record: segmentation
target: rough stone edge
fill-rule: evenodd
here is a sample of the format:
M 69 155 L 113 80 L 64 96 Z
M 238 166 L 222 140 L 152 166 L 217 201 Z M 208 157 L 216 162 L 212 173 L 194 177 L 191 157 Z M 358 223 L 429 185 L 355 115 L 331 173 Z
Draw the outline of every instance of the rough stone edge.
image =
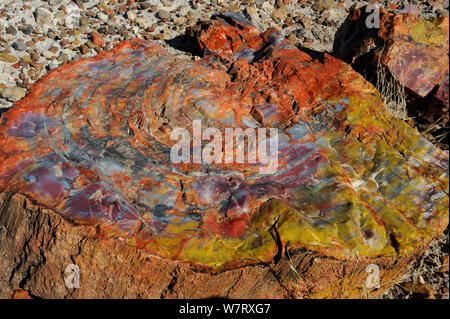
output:
M 380 296 L 401 278 L 410 264 L 424 252 L 429 242 L 415 249 L 410 255 L 398 258 L 394 257 L 365 258 L 343 261 L 321 255 L 306 249 L 285 252 L 278 263 L 248 266 L 213 274 L 196 270 L 191 265 L 156 257 L 111 238 L 102 238 L 95 227 L 75 224 L 66 220 L 58 214 L 41 206 L 22 195 L 4 192 L 0 194 L 0 298 L 10 298 L 18 291 L 25 291 L 30 297 L 45 298 L 250 298 L 375 298 Z M 81 270 L 80 288 L 66 288 L 64 269 L 69 264 L 76 264 Z M 369 274 L 365 268 L 370 264 L 376 264 L 380 270 L 380 288 L 368 289 L 365 284 Z

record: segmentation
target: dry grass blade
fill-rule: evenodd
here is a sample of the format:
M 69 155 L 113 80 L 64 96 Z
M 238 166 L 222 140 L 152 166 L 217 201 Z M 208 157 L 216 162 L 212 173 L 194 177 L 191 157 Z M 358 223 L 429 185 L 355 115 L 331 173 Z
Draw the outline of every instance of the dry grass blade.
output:
M 387 108 L 394 117 L 402 119 L 406 119 L 408 117 L 407 110 L 407 106 L 406 91 L 404 86 L 397 81 L 394 77 L 389 75 L 387 70 L 382 66 L 380 61 L 378 61 L 377 66 L 377 74 L 376 87 L 380 94 L 382 99 L 385 104 Z

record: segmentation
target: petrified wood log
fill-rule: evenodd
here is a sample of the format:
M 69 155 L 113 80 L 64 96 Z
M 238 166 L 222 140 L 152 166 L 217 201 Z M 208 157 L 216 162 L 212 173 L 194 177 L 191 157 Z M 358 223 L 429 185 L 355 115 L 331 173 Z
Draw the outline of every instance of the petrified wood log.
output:
M 115 49 L 92 58 L 77 61 L 52 71 L 33 87 L 28 96 L 2 115 L 0 130 L 0 199 L 1 293 L 3 297 L 13 296 L 18 289 L 29 291 L 30 296 L 51 297 L 342 297 L 376 296 L 385 290 L 448 224 L 448 155 L 435 147 L 402 121 L 392 118 L 385 109 L 376 90 L 348 65 L 326 54 L 323 64 L 291 45 L 275 29 L 261 33 L 238 15 L 225 13 L 197 25 L 189 31 L 206 55 L 201 61 L 185 61 L 175 58 L 153 43 L 140 40 L 125 42 Z M 177 164 L 170 161 L 170 132 L 177 127 L 191 128 L 193 120 L 202 120 L 204 126 L 220 128 L 239 127 L 245 128 L 274 127 L 279 130 L 278 169 L 274 174 L 260 174 L 258 164 Z M 81 287 L 70 291 L 64 285 L 64 267 L 73 262 L 81 269 Z M 379 265 L 381 288 L 372 290 L 365 286 L 368 264 Z
M 378 62 L 387 69 L 390 75 L 407 88 L 411 96 L 410 110 L 413 116 L 421 116 L 432 123 L 441 117 L 448 123 L 449 117 L 449 18 L 445 16 L 427 21 L 411 13 L 405 13 L 397 15 L 387 12 L 382 8 L 380 12 L 381 17 L 379 28 L 368 28 L 366 22 L 370 15 L 364 7 L 352 11 L 336 35 L 333 50 L 336 57 L 353 64 L 360 73 L 368 75 L 376 73 Z

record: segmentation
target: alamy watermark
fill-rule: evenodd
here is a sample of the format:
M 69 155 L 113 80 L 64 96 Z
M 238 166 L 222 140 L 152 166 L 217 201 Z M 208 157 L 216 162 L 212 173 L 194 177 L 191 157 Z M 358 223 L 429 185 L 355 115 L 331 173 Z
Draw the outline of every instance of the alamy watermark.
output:
M 67 265 L 64 271 L 64 278 L 65 284 L 68 289 L 80 288 L 80 270 L 78 266 L 74 264 L 71 264 Z
M 366 17 L 365 23 L 367 28 L 371 29 L 374 28 L 380 28 L 380 9 L 377 5 L 369 4 L 365 7 L 365 12 L 370 14 Z
M 378 265 L 374 264 L 369 264 L 366 268 L 365 270 L 368 274 L 365 284 L 368 289 L 373 289 L 380 288 L 380 269 Z
M 202 124 L 200 120 L 194 120 L 192 126 L 192 141 L 189 129 L 178 127 L 171 131 L 170 139 L 179 141 L 171 147 L 170 158 L 173 163 L 220 164 L 224 163 L 227 164 L 235 163 L 240 164 L 259 164 L 259 172 L 262 174 L 272 174 L 276 172 L 278 168 L 278 129 L 274 128 L 225 128 L 223 133 L 218 128 L 209 127 L 202 131 Z M 209 141 L 206 145 L 202 145 L 202 141 Z M 191 144 L 192 146 L 192 157 L 191 154 Z

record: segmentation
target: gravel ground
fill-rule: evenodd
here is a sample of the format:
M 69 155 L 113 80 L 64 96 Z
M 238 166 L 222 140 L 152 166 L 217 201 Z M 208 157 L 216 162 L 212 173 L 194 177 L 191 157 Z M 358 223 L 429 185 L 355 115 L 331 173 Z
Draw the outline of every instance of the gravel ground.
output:
M 213 13 L 221 11 L 239 11 L 263 31 L 271 27 L 277 27 L 291 42 L 310 50 L 331 52 L 335 33 L 347 15 L 350 8 L 355 5 L 360 6 L 375 1 L 329 0 L 318 1 L 300 0 L 247 0 L 241 1 L 211 0 L 112 0 L 106 1 L 86 0 L 0 0 L 0 113 L 13 106 L 13 102 L 23 98 L 33 83 L 41 78 L 48 71 L 76 59 L 95 56 L 98 52 L 109 49 L 123 40 L 134 38 L 141 38 L 153 40 L 165 47 L 169 52 L 185 59 L 198 59 L 190 53 L 184 37 L 185 29 L 200 20 L 208 20 Z M 407 298 L 422 297 L 449 298 L 448 265 L 448 231 L 432 244 L 428 252 L 412 266 L 403 279 L 384 295 L 385 298 Z M 415 12 L 426 19 L 448 13 L 448 0 L 409 1 L 377 1 L 382 6 L 396 12 L 408 11 Z

